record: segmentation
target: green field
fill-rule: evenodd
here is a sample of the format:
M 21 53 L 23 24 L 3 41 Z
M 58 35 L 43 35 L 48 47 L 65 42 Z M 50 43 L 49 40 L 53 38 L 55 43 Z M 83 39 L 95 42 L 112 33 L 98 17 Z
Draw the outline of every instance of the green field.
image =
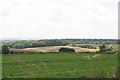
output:
M 118 63 L 118 56 L 114 54 L 101 54 L 101 57 L 97 60 L 91 57 L 96 54 L 92 53 L 60 53 L 58 54 L 13 54 L 3 55 L 2 57 L 3 61 L 2 76 L 4 78 L 112 78 L 115 73 L 117 69 Z M 88 55 L 92 58 L 90 60 L 83 57 Z
M 74 45 L 80 46 L 85 45 L 89 45 L 93 47 L 100 47 L 98 46 L 102 44 L 76 44 Z M 112 51 L 118 51 L 118 45 L 120 46 L 119 44 L 106 44 L 107 45 L 112 45 L 113 48 Z

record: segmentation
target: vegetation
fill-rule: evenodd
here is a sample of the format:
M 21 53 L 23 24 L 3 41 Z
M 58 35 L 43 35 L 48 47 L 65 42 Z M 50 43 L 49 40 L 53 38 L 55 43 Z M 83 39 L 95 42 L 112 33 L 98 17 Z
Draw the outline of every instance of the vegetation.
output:
M 109 44 L 118 44 L 118 39 L 65 39 L 67 42 L 77 44 L 104 44 L 102 43 Z
M 18 49 L 25 48 L 29 48 L 38 47 L 53 46 L 64 46 L 70 44 L 104 44 L 102 43 L 107 44 L 118 44 L 118 40 L 116 39 L 45 39 L 43 40 L 24 40 L 10 41 L 3 41 L 3 45 L 4 44 L 11 48 L 20 48 Z M 91 46 L 86 46 L 89 47 Z
M 2 45 L 2 54 L 9 54 L 9 50 L 7 45 Z
M 0 54 L 2 54 L 2 42 L 0 40 Z
M 68 44 L 66 41 L 54 39 L 55 40 L 24 40 L 16 41 L 4 42 L 2 43 L 8 45 L 8 47 L 13 48 L 19 48 L 17 49 L 28 48 L 39 47 L 52 46 L 63 46 Z
M 2 70 L 2 77 L 5 78 L 114 78 L 119 77 L 118 59 L 118 55 L 114 54 L 104 54 L 107 53 L 113 53 L 118 52 L 118 48 L 119 44 L 116 43 L 119 43 L 117 39 L 48 39 L 44 40 L 31 40 L 3 41 L 2 49 L 3 53 L 2 58 L 3 59 L 2 62 L 3 69 Z M 65 46 L 67 45 L 71 45 L 73 47 L 78 46 L 84 48 L 89 48 L 89 50 L 92 50 L 94 48 L 100 48 L 100 53 L 103 53 L 101 54 L 97 54 L 98 56 L 95 55 L 95 53 L 90 52 L 86 53 L 74 53 L 75 51 L 74 49 L 64 48 L 60 48 L 59 51 L 61 52 L 57 53 L 58 52 L 52 53 L 40 54 L 40 52 L 38 52 L 37 51 L 39 47 L 44 51 L 43 49 L 49 49 L 44 47 L 58 46 L 57 47 L 61 46 Z M 29 48 L 33 48 L 35 51 L 33 52 L 30 51 Z M 28 48 L 24 51 L 20 50 L 23 49 L 25 49 L 23 48 Z M 8 53 L 16 53 L 14 54 L 8 55 Z M 51 52 L 54 50 L 50 48 Z M 35 54 L 35 53 L 39 53 L 39 54 Z M 53 49 L 57 50 L 56 48 Z M 65 54 L 68 53 L 70 54 Z M 95 58 L 98 57 L 97 59 Z
M 105 44 L 103 44 L 99 46 L 101 52 L 102 51 L 106 51 L 110 50 L 111 52 L 112 48 L 108 48 Z
M 108 53 L 108 54 L 112 53 L 116 53 L 118 51 L 112 51 L 113 48 L 112 45 L 106 46 L 108 45 L 103 44 L 99 46 L 100 50 L 99 52 L 102 53 Z
M 81 45 L 77 47 L 79 47 L 92 49 L 96 49 L 96 47 L 94 47 L 89 44 L 90 45 Z
M 66 48 L 61 48 L 60 47 L 59 52 L 75 52 L 75 50 L 74 49 Z
M 106 46 L 108 47 L 108 46 L 112 45 L 112 50 L 111 48 L 112 52 L 118 52 L 118 46 L 120 46 L 120 44 L 104 44 Z M 98 48 L 102 45 L 103 45 L 103 44 L 75 44 L 75 45 L 81 47 L 79 46 L 84 46 L 89 45 L 94 48 Z
M 2 73 L 3 78 L 112 78 L 116 77 L 114 76 L 116 72 L 118 64 L 118 59 L 117 55 L 111 54 L 101 54 L 101 57 L 97 60 L 91 57 L 96 54 L 93 53 L 89 54 L 90 53 L 72 54 L 59 53 L 55 54 L 50 53 L 52 54 L 17 54 L 7 55 L 3 55 L 2 62 L 3 60 L 3 69 Z M 91 59 L 84 58 L 84 56 L 90 56 Z

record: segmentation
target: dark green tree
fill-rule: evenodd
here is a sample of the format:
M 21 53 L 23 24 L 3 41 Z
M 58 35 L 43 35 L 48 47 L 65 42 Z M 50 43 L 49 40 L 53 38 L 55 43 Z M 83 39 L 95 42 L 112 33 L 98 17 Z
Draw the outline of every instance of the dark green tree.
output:
M 9 49 L 7 45 L 2 45 L 2 54 L 8 54 L 9 53 Z
M 59 52 L 75 52 L 75 50 L 74 49 L 66 48 L 61 48 L 60 47 Z
M 107 45 L 103 44 L 99 46 L 101 52 L 106 51 L 106 46 Z
M 112 45 L 107 46 L 106 44 L 103 44 L 99 46 L 100 50 L 100 52 L 112 52 Z

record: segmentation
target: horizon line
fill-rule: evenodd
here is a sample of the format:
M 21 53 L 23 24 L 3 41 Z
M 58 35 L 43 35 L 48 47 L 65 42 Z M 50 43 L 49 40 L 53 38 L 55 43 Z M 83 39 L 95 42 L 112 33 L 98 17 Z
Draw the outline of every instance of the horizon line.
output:
M 1 38 L 0 40 L 48 40 L 61 39 L 115 39 L 115 40 L 120 38 L 40 38 L 42 39 L 38 38 Z

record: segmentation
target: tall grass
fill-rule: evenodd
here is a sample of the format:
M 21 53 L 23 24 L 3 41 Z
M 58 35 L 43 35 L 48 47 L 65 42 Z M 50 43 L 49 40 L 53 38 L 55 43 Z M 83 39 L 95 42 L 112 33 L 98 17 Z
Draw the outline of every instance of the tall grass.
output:
M 81 54 L 76 53 L 72 53 L 64 54 L 66 53 L 63 53 L 59 54 L 19 54 L 3 55 L 3 75 L 2 73 L 3 78 L 7 77 L 8 78 L 43 78 L 111 78 L 115 77 L 112 75 L 115 74 L 118 64 L 118 60 L 117 55 L 111 54 L 101 54 L 101 57 L 97 60 L 92 58 L 93 55 L 96 55 L 93 53 L 94 54 L 84 53 L 79 53 Z M 83 57 L 86 56 L 90 56 L 91 59 L 87 59 Z

